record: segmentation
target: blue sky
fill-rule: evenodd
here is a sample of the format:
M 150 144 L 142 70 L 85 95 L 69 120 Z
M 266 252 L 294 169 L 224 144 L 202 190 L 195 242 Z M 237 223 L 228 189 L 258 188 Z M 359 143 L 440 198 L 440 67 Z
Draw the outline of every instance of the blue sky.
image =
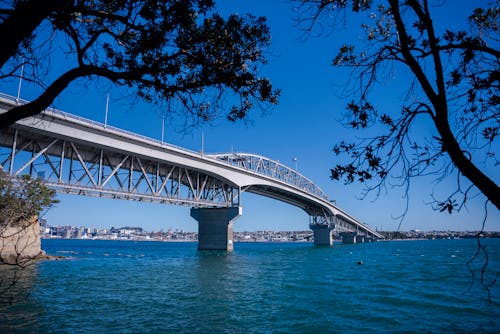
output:
M 357 184 L 347 186 L 329 179 L 329 170 L 337 161 L 331 150 L 336 141 L 355 135 L 337 122 L 343 113 L 346 100 L 339 97 L 339 92 L 348 78 L 346 71 L 333 68 L 330 64 L 339 46 L 350 39 L 360 38 L 351 30 L 325 34 L 304 39 L 301 31 L 295 26 L 293 6 L 289 1 L 272 0 L 232 1 L 219 2 L 225 12 L 251 13 L 266 16 L 271 29 L 272 42 L 268 52 L 268 63 L 262 71 L 282 93 L 279 106 L 262 116 L 258 110 L 250 116 L 250 122 L 229 123 L 223 120 L 185 132 L 175 125 L 179 119 L 168 119 L 165 134 L 165 141 L 194 150 L 200 150 L 203 131 L 206 153 L 230 151 L 230 150 L 260 154 L 294 167 L 293 157 L 298 157 L 298 170 L 319 185 L 342 208 L 378 230 L 395 230 L 400 222 L 392 218 L 401 214 L 405 202 L 400 191 L 390 189 L 378 198 L 370 197 L 358 200 L 364 186 Z M 173 229 L 197 231 L 197 223 L 189 216 L 189 207 L 184 207 L 63 195 L 57 195 L 61 202 L 47 213 L 46 217 L 51 225 L 67 225 L 97 227 L 140 226 L 148 230 Z M 147 104 L 131 104 L 117 99 L 120 91 L 102 82 L 79 82 L 70 86 L 54 103 L 54 107 L 98 121 L 104 122 L 106 92 L 110 93 L 108 124 L 155 138 L 161 139 L 161 119 L 159 110 Z M 426 203 L 430 201 L 429 193 L 451 189 L 452 182 L 435 183 L 431 178 L 423 178 L 412 184 L 410 208 L 400 229 L 443 230 L 472 230 L 480 228 L 483 215 L 481 198 L 472 199 L 467 209 L 458 214 L 450 215 L 436 212 Z M 246 193 L 242 199 L 243 215 L 233 226 L 236 231 L 271 230 L 307 230 L 309 217 L 302 210 L 286 204 Z M 387 83 L 387 90 L 374 97 L 388 108 L 397 106 L 400 92 L 394 90 L 402 76 L 396 76 L 395 84 Z M 491 206 L 486 226 L 487 230 L 499 230 L 500 214 Z M 0 84 L 0 91 L 15 95 L 17 91 L 17 82 Z M 26 99 L 34 98 L 34 90 L 25 83 L 20 96 Z M 459 12 L 465 1 L 458 1 L 453 9 Z M 454 19 L 457 15 L 447 15 L 446 20 Z

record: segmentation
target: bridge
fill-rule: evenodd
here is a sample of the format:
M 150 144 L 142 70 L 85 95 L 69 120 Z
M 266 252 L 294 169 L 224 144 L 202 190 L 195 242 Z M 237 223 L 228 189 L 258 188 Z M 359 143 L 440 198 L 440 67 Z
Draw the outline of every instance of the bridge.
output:
M 54 109 L 49 108 L 36 116 L 21 120 L 0 132 L 0 168 L 13 176 L 27 174 L 44 180 L 48 186 L 63 193 L 191 206 L 191 217 L 198 221 L 198 249 L 233 250 L 233 222 L 242 215 L 241 194 L 247 192 L 265 196 L 291 204 L 304 210 L 310 217 L 309 226 L 313 231 L 315 245 L 331 245 L 333 232 L 342 237 L 343 243 L 354 243 L 382 239 L 382 235 L 330 202 L 326 194 L 310 180 L 293 169 L 278 162 L 259 155 L 243 153 L 206 154 L 189 150 Z M 0 114 L 18 104 L 28 102 L 0 93 Z

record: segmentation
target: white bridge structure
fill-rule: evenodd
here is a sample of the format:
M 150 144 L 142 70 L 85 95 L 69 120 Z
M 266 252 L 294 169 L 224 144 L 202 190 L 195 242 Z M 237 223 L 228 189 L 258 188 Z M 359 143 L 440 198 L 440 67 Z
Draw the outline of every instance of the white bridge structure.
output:
M 331 245 L 333 232 L 341 236 L 344 243 L 352 243 L 382 239 L 383 236 L 333 204 L 322 190 L 310 180 L 293 169 L 273 160 L 258 155 L 241 153 L 208 154 L 192 151 L 53 109 L 47 109 L 37 116 L 24 119 L 0 132 L 0 168 L 13 176 L 27 174 L 44 180 L 46 184 L 60 193 L 64 193 L 191 206 L 191 215 L 199 223 L 198 248 L 233 250 L 232 224 L 243 213 L 240 201 L 242 192 L 249 192 L 276 199 L 301 208 L 310 216 L 309 226 L 314 231 L 314 244 L 319 245 Z M 21 103 L 27 103 L 11 96 L 0 94 L 0 114 Z

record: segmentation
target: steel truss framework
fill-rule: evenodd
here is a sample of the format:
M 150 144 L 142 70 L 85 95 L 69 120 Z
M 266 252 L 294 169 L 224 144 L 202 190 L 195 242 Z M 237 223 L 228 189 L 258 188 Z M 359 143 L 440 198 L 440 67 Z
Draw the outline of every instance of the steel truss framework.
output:
M 59 192 L 83 195 L 183 205 L 195 207 L 227 207 L 239 205 L 240 189 L 208 174 L 187 168 L 124 153 L 108 150 L 58 138 L 51 138 L 20 130 L 9 128 L 1 133 L 0 163 L 3 169 L 13 176 L 24 174 L 43 179 L 51 187 Z
M 0 167 L 13 176 L 28 174 L 34 177 L 43 179 L 47 185 L 61 193 L 110 198 L 153 202 L 167 204 L 184 205 L 194 207 L 223 207 L 238 206 L 242 190 L 205 173 L 187 168 L 115 151 L 107 150 L 66 140 L 47 137 L 16 129 L 9 129 L 1 134 Z M 233 154 L 238 160 L 225 155 L 225 161 L 237 166 L 273 177 L 311 192 L 324 197 L 324 193 L 310 181 L 294 171 L 274 161 L 254 155 Z M 310 225 L 327 225 L 339 232 L 353 231 L 353 225 L 340 216 L 335 216 L 320 207 L 307 208 L 310 219 Z
M 325 193 L 316 185 L 313 182 L 296 171 L 278 162 L 259 155 L 244 153 L 227 153 L 223 154 L 215 154 L 210 156 L 223 161 L 233 166 L 236 166 L 244 169 L 271 177 L 293 186 L 324 199 L 328 199 Z
M 278 162 L 259 155 L 244 153 L 224 153 L 222 154 L 214 154 L 210 156 L 223 161 L 233 166 L 236 166 L 247 170 L 265 175 L 281 181 L 324 199 L 328 199 L 327 195 L 313 182 L 296 171 Z M 337 233 L 346 232 L 351 232 L 356 231 L 356 227 L 347 219 L 339 215 L 333 215 L 322 207 L 318 206 L 313 208 L 307 208 L 306 211 L 309 215 L 309 223 L 310 227 L 317 225 L 325 225 L 334 229 Z
M 333 215 L 324 209 L 319 207 L 313 208 L 306 208 L 310 218 L 309 223 L 310 227 L 321 225 L 334 229 L 335 233 L 352 232 L 357 232 L 364 235 L 364 232 L 360 230 L 340 214 L 336 215 Z

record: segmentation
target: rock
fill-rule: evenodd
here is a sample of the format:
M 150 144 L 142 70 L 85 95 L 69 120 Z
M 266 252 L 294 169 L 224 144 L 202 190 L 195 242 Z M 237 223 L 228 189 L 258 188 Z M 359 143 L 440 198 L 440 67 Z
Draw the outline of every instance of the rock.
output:
M 2 263 L 11 264 L 24 264 L 46 253 L 41 250 L 40 227 L 37 216 L 32 219 L 32 220 L 20 226 L 8 226 L 0 231 L 0 259 Z

